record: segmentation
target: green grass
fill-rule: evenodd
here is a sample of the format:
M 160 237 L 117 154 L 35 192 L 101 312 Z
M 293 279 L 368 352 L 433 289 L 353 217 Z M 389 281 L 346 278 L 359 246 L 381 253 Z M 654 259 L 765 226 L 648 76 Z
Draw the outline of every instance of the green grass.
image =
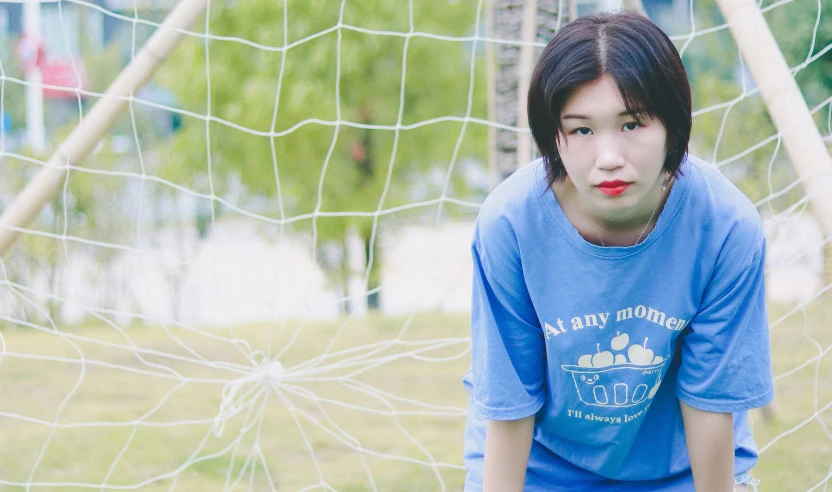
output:
M 759 447 L 763 451 L 755 473 L 762 481 L 762 491 L 807 491 L 825 481 L 832 468 L 832 383 L 832 358 L 828 351 L 832 346 L 832 299 L 827 296 L 808 304 L 803 310 L 788 306 L 770 305 L 771 336 L 773 371 L 778 378 L 775 382 L 775 420 L 765 423 L 759 414 L 753 413 L 753 431 Z M 828 490 L 822 484 L 817 490 Z
M 460 469 L 466 396 L 460 382 L 469 362 L 467 342 L 468 317 L 425 314 L 409 319 L 370 316 L 362 320 L 276 325 L 254 325 L 200 332 L 177 327 L 137 326 L 119 330 L 107 325 L 64 328 L 59 332 L 10 327 L 1 331 L 7 354 L 0 362 L 0 490 L 19 489 L 12 484 L 30 482 L 53 485 L 30 490 L 78 490 L 70 484 L 137 486 L 142 490 L 169 490 L 175 480 L 176 490 L 222 490 L 240 480 L 235 490 L 269 490 L 270 480 L 281 490 L 297 490 L 323 482 L 338 490 L 370 490 L 370 476 L 380 491 L 439 490 L 440 477 L 449 490 L 460 490 L 465 473 Z M 245 395 L 243 410 L 227 419 L 219 437 L 212 430 L 228 382 L 246 375 L 241 369 L 263 359 L 263 353 L 278 354 L 298 332 L 297 336 L 280 361 L 288 369 L 326 353 L 333 354 L 306 376 L 317 380 L 286 380 L 278 393 L 256 394 L 262 383 L 244 382 L 237 395 Z M 410 401 L 392 399 L 389 394 L 448 409 L 450 416 L 424 416 L 407 413 L 429 410 Z M 363 392 L 344 383 L 362 383 L 379 391 Z M 348 364 L 354 361 L 386 362 L 375 367 Z M 423 359 L 396 356 L 417 351 Z M 446 346 L 434 346 L 442 338 L 451 338 Z M 365 448 L 365 453 L 357 452 L 349 446 Z M 262 466 L 268 462 L 268 476 Z
M 105 323 L 63 328 L 58 332 L 11 326 L 0 330 L 6 353 L 0 361 L 0 490 L 24 490 L 14 484 L 34 482 L 30 490 L 85 490 L 100 484 L 144 490 L 244 490 L 269 490 L 270 481 L 280 490 L 297 490 L 323 483 L 339 491 L 370 491 L 370 476 L 380 491 L 440 491 L 440 478 L 448 490 L 461 490 L 465 472 L 460 469 L 466 397 L 460 381 L 467 364 L 468 317 L 423 313 L 410 319 L 373 316 L 360 320 L 239 326 L 233 330 L 194 331 L 180 327 L 140 326 L 116 328 Z M 832 403 L 832 359 L 810 342 L 813 338 L 823 349 L 832 346 L 832 301 L 816 301 L 788 316 L 791 307 L 770 305 L 774 374 L 783 374 L 807 362 L 806 366 L 776 381 L 776 420 L 765 423 L 755 411 L 751 420 L 759 447 L 765 448 L 754 474 L 762 480 L 762 491 L 806 491 L 825 479 L 832 462 L 832 439 L 820 422 L 832 429 L 832 409 L 815 412 Z M 228 417 L 219 436 L 212 431 L 230 381 L 247 375 L 243 368 L 281 351 L 293 340 L 279 360 L 288 369 L 327 353 L 331 354 L 301 379 L 284 380 L 280 391 L 256 394 L 262 383 L 243 382 L 235 396 L 244 395 L 240 412 Z M 448 409 L 447 416 L 412 414 L 429 410 L 414 401 Z M 349 365 L 355 361 L 379 361 L 378 366 Z M 439 339 L 449 339 L 445 347 L 435 343 Z M 420 350 L 418 358 L 405 355 Z

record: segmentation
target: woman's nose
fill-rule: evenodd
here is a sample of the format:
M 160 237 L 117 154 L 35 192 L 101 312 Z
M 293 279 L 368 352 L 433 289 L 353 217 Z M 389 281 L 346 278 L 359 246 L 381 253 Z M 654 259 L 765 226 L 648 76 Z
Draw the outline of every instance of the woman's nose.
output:
M 596 166 L 603 169 L 614 169 L 625 164 L 620 142 L 617 142 L 615 138 L 605 138 L 603 139 L 598 139 L 597 142 L 598 146 L 596 150 Z

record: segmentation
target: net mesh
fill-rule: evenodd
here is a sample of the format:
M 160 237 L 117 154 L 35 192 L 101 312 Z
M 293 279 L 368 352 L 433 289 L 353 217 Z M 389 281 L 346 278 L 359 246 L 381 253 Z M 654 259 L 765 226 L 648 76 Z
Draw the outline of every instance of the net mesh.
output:
M 515 169 L 518 140 L 531 137 L 517 120 L 517 62 L 524 45 L 538 52 L 575 9 L 579 15 L 620 4 L 539 0 L 534 40 L 521 40 L 522 1 L 461 1 L 284 1 L 213 3 L 148 86 L 129 97 L 128 109 L 85 162 L 71 164 L 63 187 L 0 263 L 0 443 L 0 484 L 11 489 L 288 490 L 460 490 L 463 482 L 462 439 L 467 398 L 460 381 L 469 363 L 470 236 L 476 211 L 489 189 Z M 695 113 L 691 152 L 719 167 L 759 207 L 769 240 L 767 270 L 777 403 L 751 416 L 762 458 L 755 472 L 766 490 L 827 490 L 832 471 L 829 317 L 832 313 L 831 237 L 823 233 L 749 73 L 714 2 L 644 3 L 648 14 L 668 32 L 682 54 L 692 82 Z M 60 1 L 41 5 L 46 35 L 66 67 L 63 79 L 45 73 L 47 127 L 55 147 L 159 26 L 172 3 Z M 832 135 L 832 13 L 820 0 L 787 0 L 760 4 L 823 135 Z M 27 148 L 23 134 L 3 124 L 0 203 L 6 207 L 49 157 Z M 2 110 L 22 120 L 27 79 L 9 51 L 2 55 Z

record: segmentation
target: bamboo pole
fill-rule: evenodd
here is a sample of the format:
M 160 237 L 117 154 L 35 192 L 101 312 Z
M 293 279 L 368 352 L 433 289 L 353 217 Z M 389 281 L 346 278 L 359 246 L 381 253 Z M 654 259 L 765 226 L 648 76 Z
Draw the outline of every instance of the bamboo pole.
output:
M 717 0 L 721 11 L 758 86 L 769 113 L 782 138 L 785 149 L 800 178 L 812 206 L 814 214 L 819 221 L 825 236 L 832 236 L 832 158 L 826 148 L 820 133 L 812 118 L 810 111 L 768 26 L 755 0 Z
M 527 94 L 533 66 L 534 48 L 533 43 L 536 37 L 537 11 L 537 0 L 525 0 L 524 4 L 523 19 L 521 31 L 521 38 L 524 44 L 521 45 L 520 56 L 518 67 L 517 108 L 517 126 L 519 130 L 517 134 L 517 170 L 530 162 L 532 157 L 532 140 L 528 131 Z
M 172 11 L 127 67 L 123 70 L 101 98 L 60 146 L 51 156 L 45 165 L 26 186 L 0 217 L 0 257 L 6 252 L 20 234 L 16 228 L 23 228 L 31 222 L 41 209 L 62 187 L 68 175 L 68 166 L 78 164 L 86 158 L 97 143 L 127 107 L 129 97 L 143 86 L 178 44 L 188 28 L 204 13 L 209 0 L 182 0 Z
M 496 71 L 495 46 L 491 39 L 495 38 L 494 13 L 494 0 L 485 0 L 485 12 L 486 34 L 489 40 L 486 44 L 485 54 L 486 58 L 488 111 L 488 118 L 489 122 L 497 122 L 496 103 Z M 488 130 L 488 156 L 487 167 L 489 186 L 489 190 L 493 190 L 499 183 L 497 164 L 497 128 L 493 125 L 489 125 Z

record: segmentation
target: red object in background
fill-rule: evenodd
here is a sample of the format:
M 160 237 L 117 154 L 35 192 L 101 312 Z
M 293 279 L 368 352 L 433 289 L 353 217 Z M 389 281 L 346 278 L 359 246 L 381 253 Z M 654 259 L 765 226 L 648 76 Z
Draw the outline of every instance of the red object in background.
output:
M 366 155 L 366 151 L 363 145 L 357 143 L 353 143 L 350 150 L 350 154 L 352 158 L 355 162 L 361 162 L 365 159 Z
M 44 86 L 43 93 L 45 98 L 60 99 L 77 99 L 77 89 L 87 90 L 87 82 L 85 70 L 83 62 L 79 57 L 74 59 L 51 60 L 41 64 L 42 82 Z M 67 89 L 60 89 L 47 86 L 55 86 L 64 87 Z M 82 98 L 87 97 L 83 94 L 80 94 Z
M 16 54 L 21 67 L 25 73 L 39 66 L 43 63 L 45 54 L 42 43 L 38 40 L 29 36 L 24 35 L 20 39 L 16 47 Z

